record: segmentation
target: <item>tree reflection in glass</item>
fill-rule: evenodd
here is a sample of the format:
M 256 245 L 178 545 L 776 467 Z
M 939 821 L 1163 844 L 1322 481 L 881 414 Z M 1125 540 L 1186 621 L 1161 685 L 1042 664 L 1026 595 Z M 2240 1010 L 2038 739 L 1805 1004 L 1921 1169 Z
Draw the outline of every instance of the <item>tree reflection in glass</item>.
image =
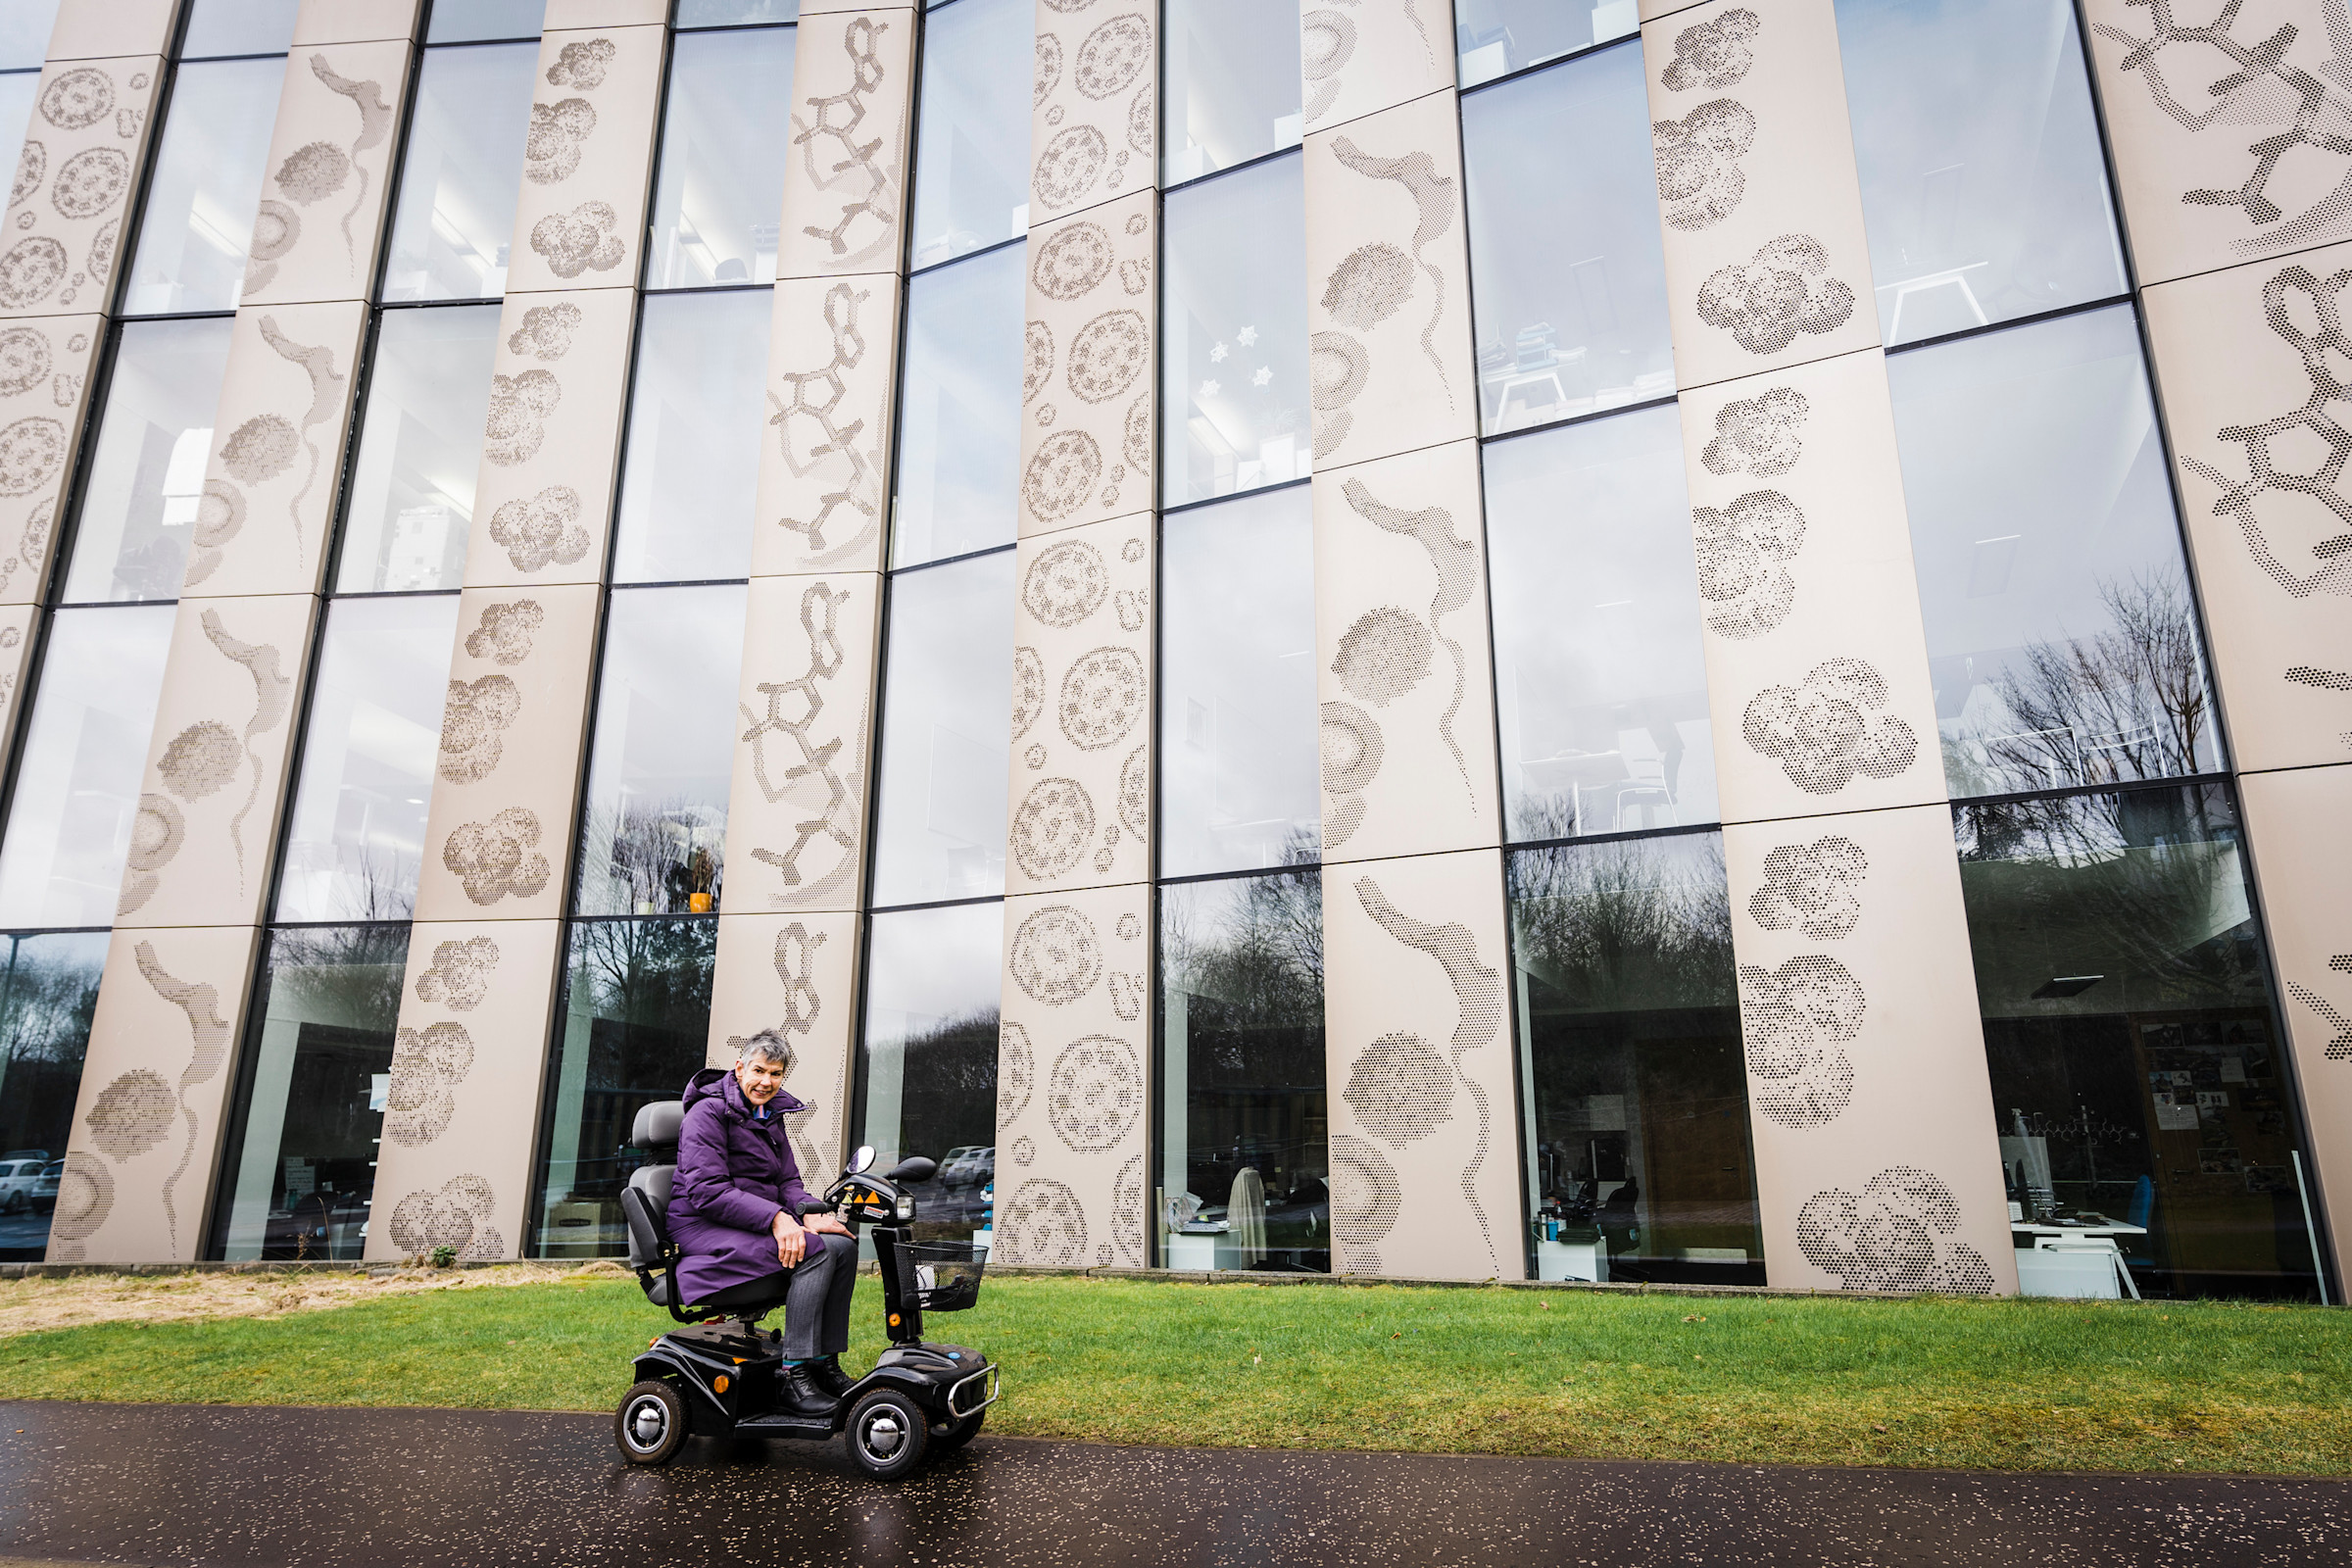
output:
M 1004 919 L 1003 903 L 993 900 L 950 906 L 880 913 L 870 920 L 865 1007 L 856 1072 L 858 1107 L 852 1144 L 869 1144 L 877 1151 L 876 1169 L 887 1169 L 902 1157 L 923 1154 L 941 1165 L 935 1177 L 912 1188 L 918 1201 L 917 1237 L 960 1241 L 988 1225 L 996 1164 L 1000 971 Z
M 9 936 L 5 968 L 0 970 L 0 1162 L 28 1162 L 40 1166 L 63 1160 L 109 938 L 104 931 Z M 20 1163 L 0 1197 L 0 1261 L 37 1261 L 45 1256 L 52 1215 L 35 1207 L 31 1191 L 40 1171 Z
M 2316 1298 L 2313 1250 L 2304 1219 L 2303 1126 L 2279 1038 L 2261 922 L 2251 899 L 2234 802 L 2225 785 L 2156 787 L 1954 808 L 1958 846 L 2003 1164 L 2016 1224 L 2114 1236 L 2141 1295 Z M 2042 1259 L 2020 1257 L 2029 1293 Z M 2032 1229 L 2019 1229 L 2020 1250 L 2038 1250 Z
M 618 1193 L 647 1155 L 629 1145 L 637 1110 L 646 1103 L 680 1098 L 689 1078 L 706 1064 L 717 923 L 713 918 L 586 920 L 571 928 L 560 1038 L 546 1088 L 536 1256 L 561 1257 L 618 1255 L 627 1248 Z
M 2224 765 L 2206 663 L 2194 616 L 2180 530 L 2132 309 L 2125 305 L 1894 355 L 1886 361 L 1948 789 L 1958 798 L 2200 774 Z
M 1168 884 L 1160 892 L 1162 1073 L 1161 1175 L 1153 1197 L 1159 1262 L 1166 1267 L 1322 1272 L 1331 1269 L 1320 877 L 1308 872 Z
M 1532 1122 L 1528 1158 L 1531 1263 L 1537 1278 L 1764 1283 L 1722 835 L 1707 831 L 1517 853 L 1508 858 L 1508 883 L 1523 1075 Z

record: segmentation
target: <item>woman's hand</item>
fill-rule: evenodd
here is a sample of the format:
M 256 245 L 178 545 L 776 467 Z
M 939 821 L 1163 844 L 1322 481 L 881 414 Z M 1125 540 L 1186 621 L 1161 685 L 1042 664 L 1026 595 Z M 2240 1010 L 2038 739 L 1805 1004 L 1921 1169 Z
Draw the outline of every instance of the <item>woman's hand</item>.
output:
M 804 1257 L 808 1245 L 808 1232 L 800 1225 L 789 1212 L 780 1208 L 771 1224 L 771 1232 L 776 1242 L 779 1260 L 782 1267 L 788 1269 L 796 1266 Z
M 849 1237 L 855 1234 L 834 1214 L 815 1214 L 804 1220 L 804 1229 L 808 1233 L 837 1235 Z

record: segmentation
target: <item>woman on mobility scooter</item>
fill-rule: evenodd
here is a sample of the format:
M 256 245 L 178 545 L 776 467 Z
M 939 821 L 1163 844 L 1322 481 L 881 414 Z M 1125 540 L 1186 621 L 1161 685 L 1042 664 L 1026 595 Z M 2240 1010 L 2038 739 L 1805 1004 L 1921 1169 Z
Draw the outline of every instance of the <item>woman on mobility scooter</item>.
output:
M 790 1413 L 818 1419 L 832 1414 L 852 1384 L 837 1362 L 847 1344 L 858 1247 L 848 1226 L 830 1213 L 805 1214 L 813 1201 L 802 1179 L 787 1132 L 786 1115 L 806 1107 L 782 1090 L 791 1050 L 774 1031 L 762 1031 L 746 1042 L 732 1070 L 705 1069 L 691 1078 L 686 1092 L 667 1224 L 683 1254 L 676 1271 L 687 1300 L 706 1300 L 720 1291 L 782 1275 L 785 1314 L 778 1405 Z

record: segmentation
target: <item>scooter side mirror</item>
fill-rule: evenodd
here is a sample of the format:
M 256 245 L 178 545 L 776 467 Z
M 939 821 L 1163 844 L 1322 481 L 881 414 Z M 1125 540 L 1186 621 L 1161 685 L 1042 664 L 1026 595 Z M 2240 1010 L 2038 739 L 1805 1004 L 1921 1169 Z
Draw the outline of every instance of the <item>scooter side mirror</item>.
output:
M 859 1146 L 852 1155 L 846 1167 L 847 1174 L 860 1174 L 868 1169 L 874 1161 L 876 1152 L 872 1146 Z
M 930 1179 L 938 1169 L 937 1163 L 928 1157 L 912 1156 L 902 1161 L 886 1174 L 886 1179 L 894 1183 L 915 1183 Z

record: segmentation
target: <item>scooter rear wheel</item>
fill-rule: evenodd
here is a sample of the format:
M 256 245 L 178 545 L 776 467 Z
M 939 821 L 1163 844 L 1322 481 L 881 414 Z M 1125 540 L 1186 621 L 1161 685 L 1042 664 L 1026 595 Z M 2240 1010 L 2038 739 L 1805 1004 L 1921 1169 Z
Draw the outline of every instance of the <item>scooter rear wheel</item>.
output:
M 931 1440 L 927 1415 L 906 1396 L 895 1390 L 881 1389 L 866 1394 L 852 1409 L 844 1431 L 851 1459 L 869 1477 L 878 1481 L 895 1481 L 911 1473 L 923 1463 Z
M 663 1465 L 675 1457 L 690 1434 L 687 1413 L 683 1399 L 671 1383 L 653 1379 L 633 1385 L 621 1402 L 616 1415 L 615 1440 L 630 1463 L 652 1466 Z

